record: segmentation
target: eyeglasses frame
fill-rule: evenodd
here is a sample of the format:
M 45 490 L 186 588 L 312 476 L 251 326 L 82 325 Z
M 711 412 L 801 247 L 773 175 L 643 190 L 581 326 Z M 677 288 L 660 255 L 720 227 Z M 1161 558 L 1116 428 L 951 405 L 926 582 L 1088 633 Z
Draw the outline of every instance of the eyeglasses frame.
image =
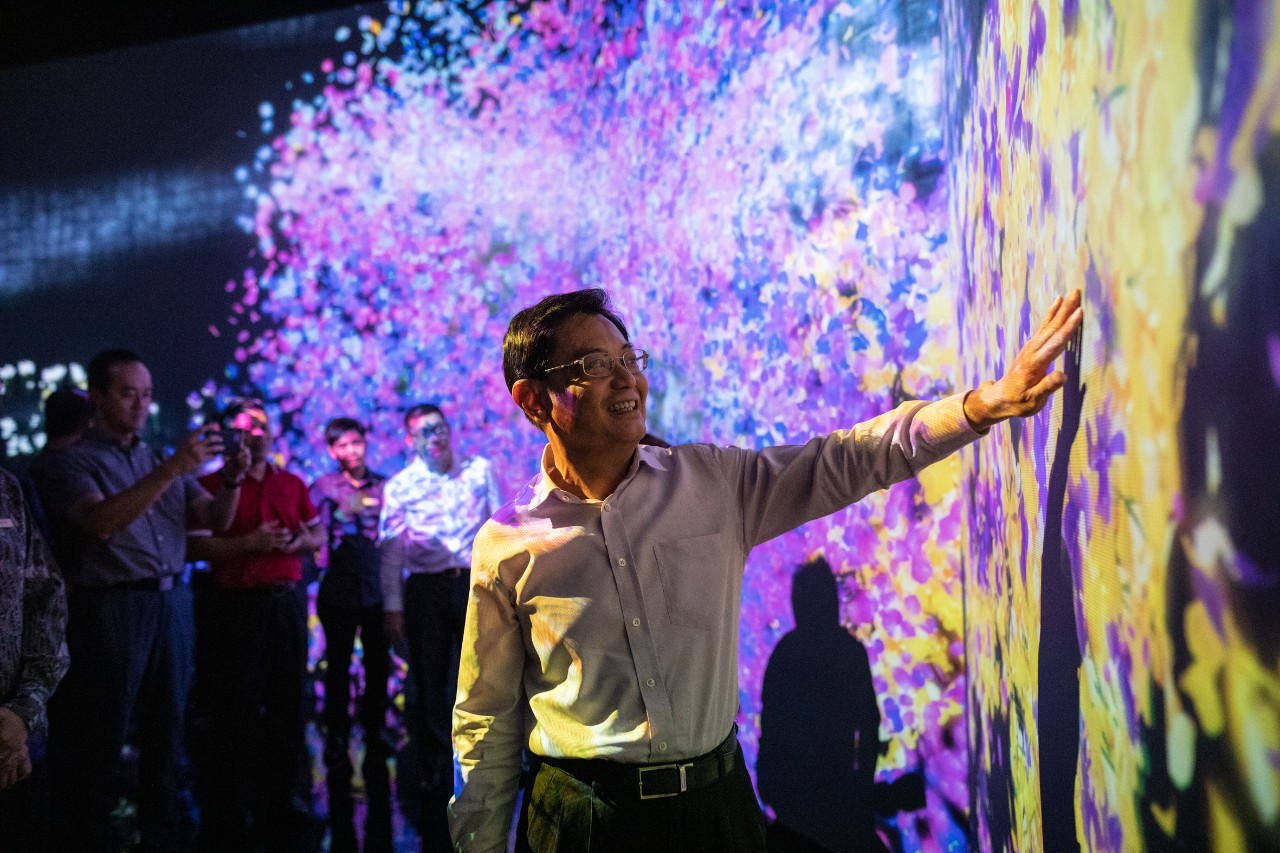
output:
M 593 352 L 567 363 L 539 370 L 539 376 L 570 367 L 578 367 L 584 377 L 593 378 L 603 378 L 613 374 L 617 364 L 621 364 L 630 374 L 637 375 L 646 372 L 652 358 L 651 354 L 644 350 L 634 349 L 628 354 L 636 360 L 638 370 L 627 368 L 623 360 L 627 355 L 615 356 L 601 352 Z M 595 375 L 590 374 L 586 371 L 585 360 L 597 356 L 602 356 L 609 359 L 609 367 L 606 373 Z

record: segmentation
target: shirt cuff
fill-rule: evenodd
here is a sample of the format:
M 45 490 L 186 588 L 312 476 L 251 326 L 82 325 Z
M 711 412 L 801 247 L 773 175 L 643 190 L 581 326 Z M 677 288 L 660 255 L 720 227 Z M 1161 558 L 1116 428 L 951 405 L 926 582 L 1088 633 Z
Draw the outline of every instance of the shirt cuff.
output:
M 31 694 L 19 694 L 4 705 L 23 721 L 28 731 L 28 738 L 44 730 L 46 723 L 45 704 Z

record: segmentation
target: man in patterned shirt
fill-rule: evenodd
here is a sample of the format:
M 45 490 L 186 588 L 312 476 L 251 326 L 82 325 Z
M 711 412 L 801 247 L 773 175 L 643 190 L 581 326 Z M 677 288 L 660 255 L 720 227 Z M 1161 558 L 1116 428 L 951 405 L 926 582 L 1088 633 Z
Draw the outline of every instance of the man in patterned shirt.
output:
M 45 849 L 47 838 L 47 790 L 42 758 L 46 721 L 46 702 L 68 667 L 68 658 L 64 641 L 66 605 L 63 583 L 47 554 L 44 542 L 24 503 L 18 479 L 0 469 L 0 836 L 6 849 L 35 851 Z
M 468 591 L 472 544 L 479 528 L 500 505 L 493 468 L 484 457 L 456 455 L 451 447 L 450 428 L 441 410 L 433 404 L 418 404 L 405 413 L 406 441 L 413 458 L 409 465 L 386 482 L 380 525 L 381 567 L 386 628 L 392 642 L 407 641 L 409 672 L 417 700 L 408 727 L 421 759 L 419 831 L 424 852 L 450 849 L 446 807 L 454 787 L 450 729 L 456 682 L 455 677 Z
M 913 475 L 974 440 L 998 421 L 1039 411 L 1066 377 L 1050 367 L 1080 324 L 1079 292 L 1058 301 L 1002 379 L 934 403 L 907 402 L 887 414 L 799 445 L 752 450 L 697 444 L 660 448 L 644 446 L 649 355 L 633 345 L 624 324 L 598 289 L 552 296 L 514 316 L 504 339 L 504 374 L 514 402 L 547 439 L 538 475 L 477 536 L 454 719 L 454 742 L 464 781 L 450 814 L 457 850 L 505 851 L 525 747 L 538 764 L 527 805 L 528 841 L 533 850 L 763 852 L 765 824 L 737 741 L 739 612 L 745 562 L 752 547 Z

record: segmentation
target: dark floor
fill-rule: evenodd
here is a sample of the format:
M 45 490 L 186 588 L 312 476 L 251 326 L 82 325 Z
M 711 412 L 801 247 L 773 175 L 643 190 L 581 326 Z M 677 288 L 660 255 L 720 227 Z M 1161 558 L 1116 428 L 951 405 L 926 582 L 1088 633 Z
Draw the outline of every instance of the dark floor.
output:
M 308 713 L 307 738 L 310 756 L 311 811 L 315 817 L 310 831 L 299 838 L 298 853 L 330 852 L 331 839 L 328 824 L 329 809 L 323 735 L 319 725 L 320 712 L 324 704 L 324 636 L 315 612 L 316 584 L 308 584 Z M 417 763 L 404 726 L 406 704 L 414 701 L 403 656 L 393 654 L 389 688 L 390 700 L 386 727 L 394 754 L 388 759 L 393 842 L 396 853 L 419 850 L 419 838 L 414 828 L 417 804 L 413 797 L 402 797 L 400 791 L 417 789 L 411 770 Z M 188 753 L 191 764 L 192 839 L 198 834 L 201 764 L 210 760 L 207 734 L 208 716 L 196 687 L 188 723 Z M 364 759 L 364 741 L 362 728 L 356 723 L 350 735 L 349 754 L 353 770 L 352 791 L 355 831 L 362 848 L 368 802 L 365 781 L 361 772 Z M 136 839 L 136 817 L 133 804 L 123 799 L 116 815 L 116 831 L 121 839 Z M 128 792 L 136 785 L 137 753 L 127 746 L 123 756 L 121 786 Z M 352 666 L 352 689 L 363 682 L 359 640 Z M 199 601 L 200 579 L 193 576 L 192 587 L 197 589 L 197 626 L 200 622 Z M 136 849 L 136 843 L 125 846 L 126 852 Z
M 398 755 L 389 761 L 392 780 L 392 818 L 393 836 L 396 853 L 419 853 L 419 839 L 398 800 L 396 784 Z M 364 780 L 361 774 L 364 755 L 364 747 L 360 730 L 356 729 L 353 733 L 351 745 L 352 761 L 355 772 L 352 783 L 352 792 L 354 803 L 354 822 L 357 835 L 363 845 L 363 831 L 367 810 Z M 323 816 L 328 814 L 328 798 L 325 774 L 326 770 L 320 757 L 323 751 L 323 739 L 313 724 L 308 727 L 308 740 L 313 758 L 313 793 L 315 814 Z M 331 836 L 327 829 L 318 849 L 329 853 Z

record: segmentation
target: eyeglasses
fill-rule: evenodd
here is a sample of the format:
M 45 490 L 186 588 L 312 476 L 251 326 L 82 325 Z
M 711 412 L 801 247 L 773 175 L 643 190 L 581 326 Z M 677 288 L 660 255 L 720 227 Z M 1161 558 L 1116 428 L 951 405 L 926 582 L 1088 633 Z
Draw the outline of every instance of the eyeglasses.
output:
M 648 369 L 651 356 L 643 350 L 634 350 L 617 357 L 598 352 L 592 353 L 568 363 L 544 369 L 541 373 L 544 374 L 571 367 L 579 367 L 583 374 L 588 377 L 602 378 L 613 374 L 616 363 L 620 363 L 629 373 L 638 374 Z
M 449 432 L 449 427 L 447 423 L 442 422 L 434 425 L 423 425 L 417 429 L 411 431 L 411 435 L 424 439 L 432 437 L 436 435 L 441 435 Z

